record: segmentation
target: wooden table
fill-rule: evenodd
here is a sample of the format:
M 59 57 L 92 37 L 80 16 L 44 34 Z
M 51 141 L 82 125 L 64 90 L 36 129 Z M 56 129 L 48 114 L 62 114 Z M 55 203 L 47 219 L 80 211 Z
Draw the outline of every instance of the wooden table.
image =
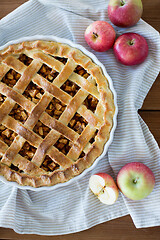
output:
M 135 239 L 148 240 L 152 239 L 156 240 L 160 240 L 160 227 L 147 228 L 143 229 L 136 229 L 132 221 L 130 216 L 126 216 L 121 218 L 110 221 L 96 226 L 88 230 L 73 234 L 60 236 L 50 236 L 52 237 L 33 235 L 20 235 L 16 233 L 10 229 L 0 228 L 0 239 L 23 239 L 30 240 L 28 239 L 45 240 L 49 239 L 64 240 L 70 240 L 74 239 L 79 240 L 85 239 L 90 240 L 131 240 Z M 145 100 L 142 108 L 139 112 L 153 134 L 159 145 L 160 145 L 160 75 L 159 75 L 148 94 Z M 142 0 L 144 8 L 143 16 L 142 18 L 160 32 L 160 0 Z M 24 0 L 0 0 L 0 18 L 3 17 L 26 1 Z

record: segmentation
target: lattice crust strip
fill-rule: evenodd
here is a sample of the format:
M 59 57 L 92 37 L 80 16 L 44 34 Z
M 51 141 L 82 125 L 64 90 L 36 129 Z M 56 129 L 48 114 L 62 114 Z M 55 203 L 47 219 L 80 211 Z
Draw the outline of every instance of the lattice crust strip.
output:
M 20 184 L 25 185 L 30 185 L 36 187 L 47 185 L 52 185 L 62 182 L 67 181 L 74 176 L 81 173 L 84 169 L 90 166 L 93 162 L 102 152 L 104 144 L 109 137 L 114 111 L 113 97 L 106 80 L 99 67 L 93 63 L 90 59 L 78 50 L 65 45 L 54 42 L 36 41 L 31 42 L 26 42 L 8 47 L 5 51 L 0 51 L 0 92 L 2 95 L 0 105 L 0 144 L 0 173 L 4 175 L 8 180 L 16 181 Z M 18 115 L 23 114 L 22 119 Z

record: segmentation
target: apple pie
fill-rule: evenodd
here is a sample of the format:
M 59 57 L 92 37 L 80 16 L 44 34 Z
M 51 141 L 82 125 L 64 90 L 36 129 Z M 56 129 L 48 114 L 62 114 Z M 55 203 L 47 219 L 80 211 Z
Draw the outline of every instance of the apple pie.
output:
M 113 124 L 113 118 L 115 110 L 114 99 L 113 94 L 109 87 L 108 80 L 102 72 L 101 68 L 97 65 L 87 56 L 79 50 L 66 44 L 50 41 L 37 40 L 35 41 L 27 41 L 12 45 L 0 51 L 0 154 L 0 175 L 4 176 L 6 180 L 16 182 L 21 185 L 25 185 L 34 187 L 49 186 L 65 182 L 83 172 L 86 168 L 90 167 L 98 156 L 103 152 L 104 144 L 108 141 Z

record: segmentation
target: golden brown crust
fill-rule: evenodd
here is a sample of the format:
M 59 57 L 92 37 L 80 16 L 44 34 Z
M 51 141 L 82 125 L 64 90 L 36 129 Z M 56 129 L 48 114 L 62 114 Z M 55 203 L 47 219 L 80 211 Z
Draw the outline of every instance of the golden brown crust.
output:
M 109 88 L 107 79 L 103 74 L 101 68 L 93 63 L 91 59 L 79 50 L 71 47 L 65 44 L 55 42 L 38 40 L 25 42 L 9 46 L 5 49 L 0 51 L 0 93 L 7 97 L 0 107 L 0 122 L 4 127 L 17 134 L 10 146 L 4 143 L 0 139 L 0 154 L 2 158 L 0 162 L 0 174 L 4 176 L 8 181 L 15 181 L 22 185 L 26 185 L 35 187 L 50 186 L 67 181 L 75 176 L 79 174 L 92 165 L 95 160 L 103 151 L 104 145 L 109 138 L 110 133 L 113 123 L 113 118 L 115 110 L 113 95 Z M 46 110 L 53 97 L 57 99 L 66 106 L 58 120 L 48 114 Z M 24 96 L 25 90 L 31 81 L 40 89 L 44 92 L 41 98 L 34 102 Z M 9 115 L 16 102 L 28 113 L 28 117 L 24 123 L 19 122 Z M 84 129 L 80 134 L 73 129 L 68 125 L 74 117 L 76 112 L 89 124 L 82 123 Z M 11 68 L 21 75 L 13 87 L 8 86 L 2 81 L 4 77 Z M 38 73 L 44 64 L 58 73 L 53 81 L 49 81 Z M 39 120 L 51 131 L 43 138 L 33 131 L 34 128 Z M 78 86 L 79 89 L 73 97 L 63 90 L 63 85 L 66 81 L 70 81 Z M 46 156 L 50 159 L 54 160 L 54 166 L 58 163 L 59 168 L 49 172 L 41 168 L 41 166 Z M 57 149 L 55 144 L 61 136 L 65 137 L 61 141 L 70 143 L 69 153 L 65 154 Z M 35 151 L 32 158 L 28 159 L 20 154 L 26 141 Z M 33 60 L 28 66 L 19 60 L 20 54 L 24 54 Z M 92 103 L 96 106 L 95 111 L 88 108 L 90 104 L 89 94 L 99 101 Z M 79 65 L 86 71 L 84 77 L 78 74 L 75 70 Z M 66 64 L 56 59 L 56 57 L 68 59 Z M 12 164 L 19 169 L 17 170 L 11 168 Z M 87 98 L 88 103 L 88 107 L 84 102 Z M 94 142 L 90 142 L 95 134 Z M 58 103 L 56 107 L 61 108 Z M 84 156 L 80 156 L 83 151 Z

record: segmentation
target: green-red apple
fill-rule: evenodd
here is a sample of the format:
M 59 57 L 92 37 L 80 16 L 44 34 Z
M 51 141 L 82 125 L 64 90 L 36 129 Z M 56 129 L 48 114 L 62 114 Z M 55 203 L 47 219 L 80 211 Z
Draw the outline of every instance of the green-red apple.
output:
M 98 173 L 91 176 L 89 182 L 89 186 L 91 190 L 98 198 L 102 203 L 109 205 L 111 205 L 115 203 L 118 197 L 119 193 L 118 189 L 116 184 L 111 176 L 105 173 Z
M 154 187 L 155 183 L 155 178 L 153 173 L 150 168 L 149 168 L 145 165 L 143 163 L 137 162 L 133 162 L 127 164 L 121 168 L 117 176 L 117 184 L 122 193 L 127 197 L 133 200 L 140 200 L 148 196 L 152 191 Z
M 140 0 L 110 0 L 108 6 L 108 15 L 112 23 L 117 26 L 124 27 L 129 27 L 134 25 L 138 22 L 142 15 L 143 9 L 142 1 Z
M 108 23 L 104 21 L 95 21 L 87 27 L 87 28 L 84 35 L 85 35 L 85 39 L 87 43 L 90 47 L 96 51 L 101 52 L 107 51 L 109 49 L 113 46 L 115 40 L 116 34 L 114 28 Z

